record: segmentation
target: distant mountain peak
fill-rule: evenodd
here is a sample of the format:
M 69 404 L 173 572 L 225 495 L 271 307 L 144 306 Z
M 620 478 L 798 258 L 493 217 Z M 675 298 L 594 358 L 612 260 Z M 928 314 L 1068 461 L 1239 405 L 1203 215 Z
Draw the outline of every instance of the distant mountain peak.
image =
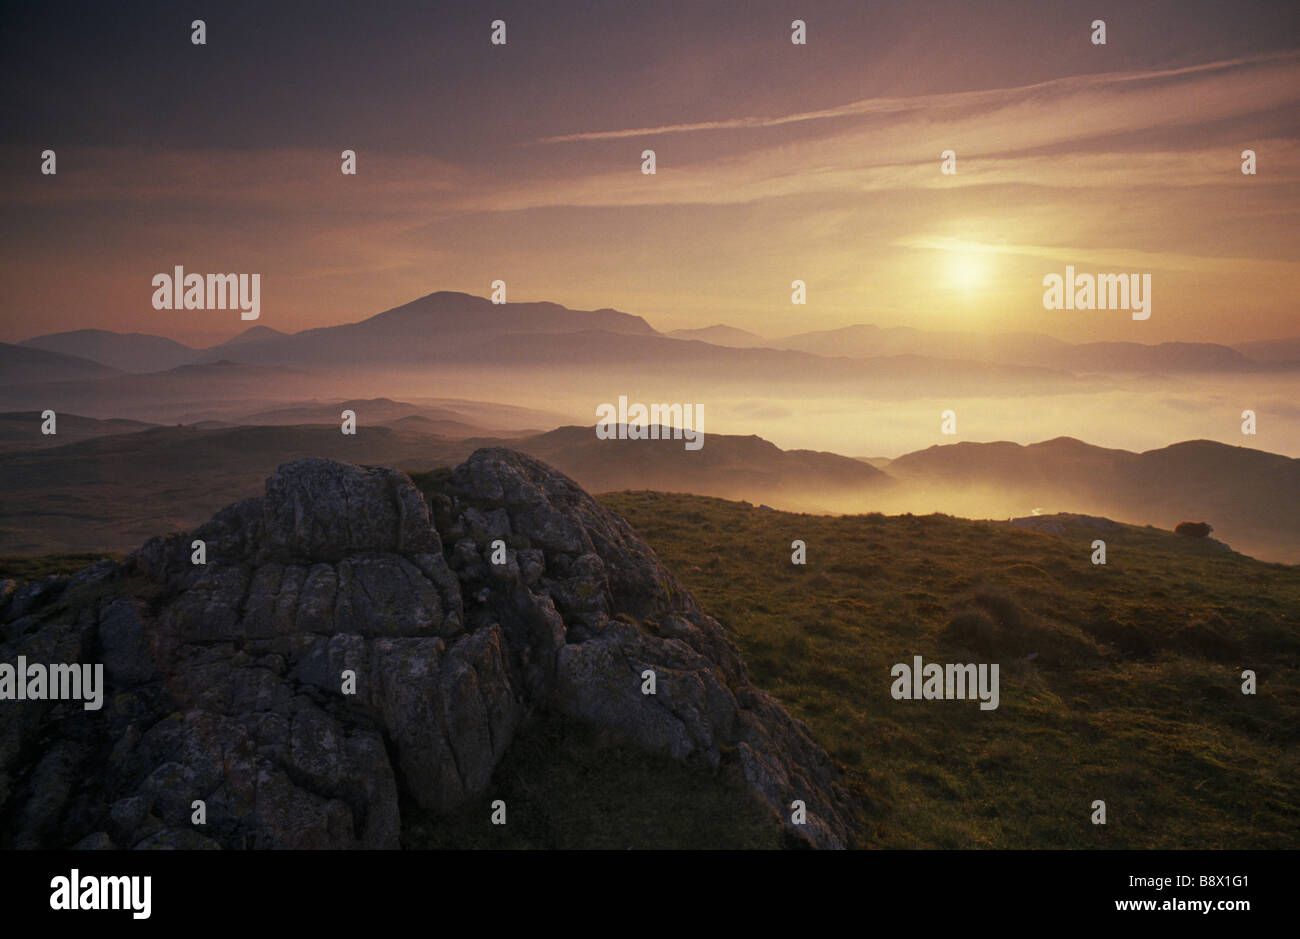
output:
M 230 346 L 280 337 L 288 334 L 270 327 L 260 324 L 248 328 L 230 339 L 214 347 Z
M 430 314 L 469 309 L 491 307 L 491 301 L 486 298 L 466 293 L 453 291 L 435 291 L 381 312 L 360 322 L 365 322 L 413 315 Z
M 505 332 L 573 332 L 596 329 L 625 334 L 658 335 L 642 317 L 607 308 L 591 311 L 573 309 L 551 301 L 518 301 L 496 303 L 485 297 L 454 291 L 433 292 L 343 328 L 433 327 L 463 331 L 490 330 Z
M 676 329 L 666 333 L 669 337 L 681 340 L 706 342 L 717 345 L 730 346 L 742 348 L 764 346 L 768 344 L 768 339 L 752 332 L 723 323 L 717 323 L 710 326 L 699 328 Z

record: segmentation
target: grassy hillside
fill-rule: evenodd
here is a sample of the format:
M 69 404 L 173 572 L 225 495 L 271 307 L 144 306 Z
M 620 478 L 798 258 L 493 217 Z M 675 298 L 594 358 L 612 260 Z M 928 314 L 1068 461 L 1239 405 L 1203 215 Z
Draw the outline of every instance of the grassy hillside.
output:
M 944 516 L 807 516 L 698 496 L 623 491 L 599 498 L 634 525 L 740 647 L 755 681 L 807 722 L 863 802 L 866 825 L 858 840 L 873 847 L 998 848 L 1189 848 L 1300 847 L 1300 567 L 1262 563 L 1197 540 L 1130 525 L 1100 532 L 1078 522 L 1057 536 Z M 491 794 L 444 819 L 425 818 L 408 803 L 403 841 L 408 847 L 778 847 L 780 831 L 738 780 L 636 750 L 555 715 L 538 714 L 495 773 Z M 1000 707 L 982 712 L 975 701 L 896 701 L 889 696 L 891 666 L 915 655 L 940 663 L 997 662 L 1001 669 Z M 28 578 L 76 570 L 97 555 L 0 558 L 0 577 Z M 484 825 L 493 798 L 505 798 L 511 816 L 505 828 Z M 1107 566 L 1090 564 L 1091 542 L 1099 536 L 1107 541 Z M 1241 695 L 1241 670 L 1258 672 L 1258 695 Z M 807 542 L 807 565 L 791 565 L 790 542 Z M 1107 802 L 1107 825 L 1089 823 L 1096 798 Z
M 1126 526 L 1102 533 L 1077 524 L 1059 536 L 937 515 L 828 517 L 789 514 L 706 497 L 623 491 L 600 499 L 631 522 L 711 613 L 721 620 L 749 663 L 754 679 L 806 721 L 867 801 L 866 844 L 883 847 L 984 848 L 1202 848 L 1300 847 L 1300 567 L 1268 564 L 1159 530 Z M 981 712 L 976 701 L 894 701 L 889 668 L 915 655 L 940 663 L 997 662 L 1001 671 L 1000 708 Z M 1259 675 L 1257 695 L 1241 694 L 1241 670 L 1249 666 Z M 1089 563 L 1093 538 L 1107 540 L 1107 565 Z M 1107 825 L 1090 824 L 1091 804 L 1099 798 L 1107 804 Z M 791 541 L 807 543 L 807 565 L 791 564 Z

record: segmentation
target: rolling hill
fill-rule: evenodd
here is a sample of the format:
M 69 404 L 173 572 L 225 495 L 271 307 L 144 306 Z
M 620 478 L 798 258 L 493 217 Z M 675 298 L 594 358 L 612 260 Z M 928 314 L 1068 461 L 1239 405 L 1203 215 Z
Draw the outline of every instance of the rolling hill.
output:
M 188 346 L 160 336 L 137 333 L 124 334 L 100 329 L 82 329 L 39 336 L 19 343 L 25 347 L 41 349 L 92 360 L 124 372 L 143 372 L 160 371 L 191 363 L 198 352 Z
M 871 325 L 856 325 L 838 329 L 800 334 L 768 343 L 771 347 L 795 349 L 822 355 L 837 355 L 865 358 L 887 355 L 913 355 L 969 360 L 1020 366 L 1035 366 L 1083 373 L 1214 372 L 1245 373 L 1274 371 L 1278 364 L 1270 359 L 1250 357 L 1244 350 L 1213 343 L 1168 342 L 1153 344 L 1130 342 L 1099 342 L 1071 344 L 1047 336 L 1029 333 L 985 334 L 962 332 L 929 331 L 903 327 L 883 328 Z
M 20 386 L 71 381 L 88 381 L 114 377 L 120 374 L 119 370 L 95 361 L 59 352 L 13 344 L 0 343 L 0 385 L 15 385 Z M 43 393 L 48 403 L 49 394 L 42 389 L 32 392 L 38 399 Z
M 1182 520 L 1210 522 L 1216 537 L 1249 554 L 1300 564 L 1300 460 L 1252 449 L 1203 440 L 1189 441 L 1141 453 L 1096 447 L 1068 437 L 1025 446 L 1012 443 L 960 443 L 933 447 L 899 457 L 887 463 L 883 469 L 937 507 L 976 491 L 991 505 L 1001 500 L 1006 515 L 1025 514 L 1032 507 L 1100 515 L 1171 529 Z
M 682 440 L 604 440 L 597 438 L 590 427 L 569 426 L 514 442 L 514 447 L 556 467 L 593 493 L 624 488 L 633 484 L 662 491 L 690 492 L 704 495 L 737 494 L 754 501 L 787 501 L 809 491 L 832 499 L 837 494 L 863 495 L 892 482 L 886 474 L 862 462 L 830 453 L 801 450 L 784 451 L 758 436 L 707 435 L 706 445 L 697 451 L 685 450 Z
M 743 348 L 773 345 L 771 341 L 752 332 L 723 324 L 718 324 L 710 327 L 673 330 L 665 334 L 672 338 L 695 341 L 702 341 L 716 345 Z
M 44 422 L 37 411 L 0 413 L 0 451 L 17 451 L 58 447 L 92 438 L 135 433 L 156 426 L 150 423 L 120 419 L 100 420 L 69 414 L 57 415 L 55 434 L 46 435 L 40 430 Z
M 1261 362 L 1300 362 L 1300 337 L 1259 341 L 1234 344 L 1233 348 L 1239 352 Z
M 343 435 L 334 416 L 328 423 L 229 427 L 162 426 L 40 449 L 24 448 L 0 453 L 0 555 L 125 550 L 152 532 L 184 528 L 226 504 L 255 493 L 262 480 L 284 462 L 306 457 L 321 457 L 419 472 L 459 462 L 480 446 L 504 445 L 555 463 L 593 491 L 651 484 L 669 491 L 703 491 L 788 503 L 809 489 L 826 494 L 867 494 L 889 488 L 889 477 L 864 463 L 833 454 L 782 450 L 759 438 L 710 434 L 702 451 L 686 451 L 679 440 L 598 440 L 593 428 L 569 427 L 521 438 L 464 437 L 430 430 L 430 424 L 413 415 L 388 422 L 360 420 L 356 436 Z
M 231 358 L 254 364 L 281 364 L 320 367 L 336 364 L 407 365 L 456 359 L 460 349 L 489 342 L 496 337 L 525 333 L 561 334 L 597 330 L 613 334 L 644 336 L 658 335 L 642 318 L 612 310 L 576 311 L 548 302 L 496 304 L 485 298 L 442 290 L 354 323 L 247 341 L 233 347 L 229 345 L 205 352 L 198 361 Z

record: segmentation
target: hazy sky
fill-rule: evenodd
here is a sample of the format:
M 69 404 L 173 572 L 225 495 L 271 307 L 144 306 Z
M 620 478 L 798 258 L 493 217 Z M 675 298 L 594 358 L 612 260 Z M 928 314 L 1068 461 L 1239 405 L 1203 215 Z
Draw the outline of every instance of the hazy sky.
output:
M 1299 334 L 1300 4 L 1161 2 L 744 2 L 317 3 L 7 4 L 0 33 L 4 142 L 0 152 L 1 341 L 87 326 L 157 333 L 196 343 L 223 340 L 247 326 L 234 312 L 154 311 L 150 278 L 181 263 L 189 271 L 262 273 L 262 324 L 288 331 L 355 320 L 441 288 L 487 295 L 492 279 L 505 279 L 512 300 L 553 300 L 572 307 L 625 309 L 664 329 L 727 323 L 772 336 L 864 322 L 925 328 L 1040 331 L 1074 342 L 1100 339 L 1241 341 Z M 1124 311 L 1045 311 L 1041 278 L 1070 264 L 1082 271 L 1152 274 L 1152 317 L 1137 323 Z M 342 149 L 358 152 L 358 176 L 340 174 Z M 40 152 L 57 151 L 58 175 L 40 175 Z M 206 19 L 207 45 L 190 44 L 191 19 Z M 1258 176 L 1242 176 L 1240 152 L 1258 152 Z M 790 304 L 790 282 L 807 281 L 808 305 Z M 508 44 L 490 45 L 490 22 L 506 20 Z M 957 175 L 940 174 L 940 151 L 957 151 Z M 808 45 L 791 45 L 790 22 L 806 20 Z M 1090 43 L 1092 20 L 1106 20 L 1107 45 Z M 640 173 L 644 148 L 656 150 L 658 174 Z

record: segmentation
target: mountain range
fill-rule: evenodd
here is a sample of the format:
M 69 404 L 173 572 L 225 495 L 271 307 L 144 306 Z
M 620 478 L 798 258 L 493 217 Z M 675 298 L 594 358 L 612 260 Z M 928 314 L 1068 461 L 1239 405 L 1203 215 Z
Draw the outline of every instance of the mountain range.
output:
M 58 381 L 95 380 L 112 377 L 122 374 L 120 370 L 95 360 L 37 347 L 0 343 L 0 383 L 17 385 Z
M 1097 447 L 1072 438 L 1060 438 L 1026 446 L 1008 442 L 938 445 L 891 460 L 883 468 L 891 477 L 912 488 L 915 498 L 927 506 L 961 505 L 966 494 L 977 493 L 982 503 L 1004 504 L 1010 513 L 1033 510 L 1085 512 L 1171 529 L 1180 521 L 1208 521 L 1214 526 L 1214 537 L 1256 556 L 1300 564 L 1300 460 L 1252 449 L 1205 440 L 1188 441 L 1141 453 Z
M 75 550 L 80 543 L 118 549 L 161 526 L 190 523 L 235 498 L 286 460 L 313 456 L 421 470 L 463 459 L 478 445 L 506 445 L 546 461 L 593 491 L 649 489 L 749 500 L 805 512 L 942 512 L 973 517 L 1016 517 L 1038 510 L 1104 515 L 1170 529 L 1182 520 L 1207 521 L 1233 548 L 1273 560 L 1300 563 L 1300 460 L 1199 438 L 1152 450 L 1103 448 L 1064 436 L 1025 446 L 1008 442 L 942 444 L 893 458 L 853 459 L 822 450 L 781 448 L 760 436 L 710 431 L 703 450 L 686 452 L 680 441 L 600 441 L 589 426 L 593 396 L 646 391 L 645 401 L 670 389 L 684 400 L 743 399 L 733 414 L 767 415 L 788 401 L 796 423 L 833 400 L 828 425 L 855 419 L 857 402 L 1001 396 L 1006 420 L 1023 427 L 1026 398 L 1147 391 L 1192 413 L 1205 405 L 1174 399 L 1200 373 L 1216 395 L 1241 376 L 1251 404 L 1285 375 L 1300 376 L 1300 339 L 1226 346 L 1207 343 L 1070 343 L 1031 333 L 994 335 L 861 325 L 770 340 L 726 324 L 662 334 L 642 318 L 608 308 L 575 311 L 553 303 L 501 303 L 443 290 L 354 323 L 287 334 L 259 324 L 218 345 L 196 350 L 164 337 L 86 329 L 0 345 L 0 551 Z M 38 415 L 48 408 L 59 413 L 60 436 L 41 435 Z M 343 410 L 357 413 L 357 437 L 338 433 Z M 1261 420 L 1286 417 L 1285 402 Z M 1225 410 L 1234 416 L 1243 405 L 1234 397 Z
M 243 364 L 315 367 L 364 364 L 379 367 L 436 363 L 539 364 L 657 362 L 688 367 L 706 358 L 716 370 L 749 374 L 756 368 L 812 377 L 849 377 L 863 370 L 855 360 L 908 356 L 983 364 L 971 374 L 992 375 L 987 366 L 1084 373 L 1215 372 L 1246 373 L 1300 370 L 1300 337 L 1242 344 L 1101 342 L 1073 344 L 1035 333 L 988 334 L 858 325 L 769 339 L 726 324 L 660 333 L 641 317 L 606 308 L 586 312 L 547 302 L 497 304 L 466 293 L 439 291 L 354 323 L 310 329 L 289 335 L 259 324 L 216 346 L 195 349 L 160 336 L 87 329 L 37 336 L 17 344 L 23 348 L 58 353 L 128 372 L 158 372 L 186 365 L 230 361 Z M 6 362 L 4 384 L 36 380 L 26 368 L 16 381 Z
M 150 530 L 187 524 L 246 494 L 278 466 L 294 459 L 315 456 L 421 472 L 452 464 L 482 446 L 506 446 L 550 463 L 592 491 L 657 490 L 744 500 L 811 513 L 936 512 L 972 517 L 1009 518 L 1044 511 L 1106 516 L 1171 530 L 1181 521 L 1208 521 L 1216 538 L 1243 552 L 1267 560 L 1300 564 L 1300 460 L 1200 439 L 1140 453 L 1060 438 L 1026 446 L 1008 442 L 948 444 L 871 462 L 824 452 L 782 449 L 759 437 L 711 434 L 700 451 L 687 451 L 680 440 L 601 440 L 590 427 L 566 426 L 542 433 L 485 433 L 457 411 L 376 398 L 263 413 L 264 424 L 160 426 L 64 415 L 72 441 L 19 449 L 15 441 L 39 434 L 39 417 L 30 413 L 0 414 L 0 554 L 124 549 Z M 357 435 L 340 434 L 337 415 L 346 404 L 357 414 Z

